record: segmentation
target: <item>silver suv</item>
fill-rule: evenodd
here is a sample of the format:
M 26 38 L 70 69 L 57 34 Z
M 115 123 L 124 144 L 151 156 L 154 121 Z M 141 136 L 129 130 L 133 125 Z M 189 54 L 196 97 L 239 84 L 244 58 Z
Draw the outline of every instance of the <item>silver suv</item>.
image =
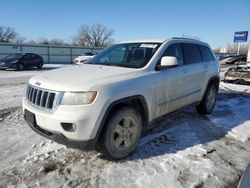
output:
M 196 104 L 198 113 L 210 114 L 214 107 L 219 84 L 219 64 L 214 54 L 208 44 L 200 41 L 182 38 L 172 38 L 167 40 L 153 40 L 133 41 L 116 44 L 106 49 L 85 64 L 68 68 L 64 68 L 38 75 L 30 79 L 25 98 L 23 100 L 23 111 L 25 119 L 33 130 L 46 137 L 73 148 L 88 149 L 96 148 L 112 159 L 121 159 L 132 153 L 136 148 L 143 131 L 149 128 L 154 119 L 192 104 Z

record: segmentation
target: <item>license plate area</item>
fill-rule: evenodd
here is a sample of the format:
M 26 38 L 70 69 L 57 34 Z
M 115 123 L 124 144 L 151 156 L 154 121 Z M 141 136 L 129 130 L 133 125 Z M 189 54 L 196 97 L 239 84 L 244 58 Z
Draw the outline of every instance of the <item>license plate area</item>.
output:
M 32 125 L 36 125 L 36 123 L 35 114 L 25 109 L 25 111 L 24 115 L 25 119 L 28 123 Z

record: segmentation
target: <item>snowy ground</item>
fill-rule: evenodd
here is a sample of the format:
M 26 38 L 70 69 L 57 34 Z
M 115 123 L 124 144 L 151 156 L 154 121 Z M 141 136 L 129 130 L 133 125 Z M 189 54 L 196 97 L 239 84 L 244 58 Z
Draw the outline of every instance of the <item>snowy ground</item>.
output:
M 97 187 L 127 187 L 164 187 L 181 187 L 235 187 L 244 169 L 250 161 L 250 94 L 241 94 L 250 91 L 249 86 L 245 88 L 231 84 L 221 83 L 216 108 L 210 116 L 200 116 L 195 112 L 195 108 L 191 107 L 179 112 L 167 116 L 158 121 L 155 128 L 142 139 L 136 152 L 131 156 L 119 162 L 111 162 L 95 151 L 85 152 L 67 148 L 37 135 L 26 124 L 22 116 L 21 102 L 28 79 L 35 74 L 39 74 L 43 71 L 32 70 L 21 72 L 0 70 L 0 187 Z M 55 67 L 48 66 L 46 71 Z

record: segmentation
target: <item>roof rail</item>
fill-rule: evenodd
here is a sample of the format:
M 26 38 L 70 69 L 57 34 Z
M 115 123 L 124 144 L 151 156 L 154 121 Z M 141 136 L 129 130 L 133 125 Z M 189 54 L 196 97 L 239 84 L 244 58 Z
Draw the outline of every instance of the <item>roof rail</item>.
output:
M 173 37 L 170 39 L 183 39 L 188 40 L 201 41 L 198 39 L 196 39 L 184 37 Z

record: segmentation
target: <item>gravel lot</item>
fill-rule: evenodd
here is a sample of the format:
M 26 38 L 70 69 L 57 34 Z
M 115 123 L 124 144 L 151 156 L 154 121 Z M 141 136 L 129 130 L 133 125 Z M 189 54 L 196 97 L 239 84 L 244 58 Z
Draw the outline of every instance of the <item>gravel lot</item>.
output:
M 133 155 L 121 161 L 111 162 L 95 151 L 87 152 L 71 149 L 39 136 L 27 126 L 22 116 L 21 101 L 24 95 L 28 80 L 32 75 L 41 73 L 62 66 L 47 66 L 43 71 L 29 70 L 21 72 L 0 70 L 0 154 L 0 187 L 109 187 L 144 187 L 191 187 L 236 187 L 242 173 L 250 160 L 250 119 L 249 110 L 250 102 L 249 87 L 244 87 L 222 83 L 215 110 L 211 115 L 203 116 L 197 114 L 193 106 L 165 117 L 155 123 L 157 127 L 143 137 L 137 150 Z

